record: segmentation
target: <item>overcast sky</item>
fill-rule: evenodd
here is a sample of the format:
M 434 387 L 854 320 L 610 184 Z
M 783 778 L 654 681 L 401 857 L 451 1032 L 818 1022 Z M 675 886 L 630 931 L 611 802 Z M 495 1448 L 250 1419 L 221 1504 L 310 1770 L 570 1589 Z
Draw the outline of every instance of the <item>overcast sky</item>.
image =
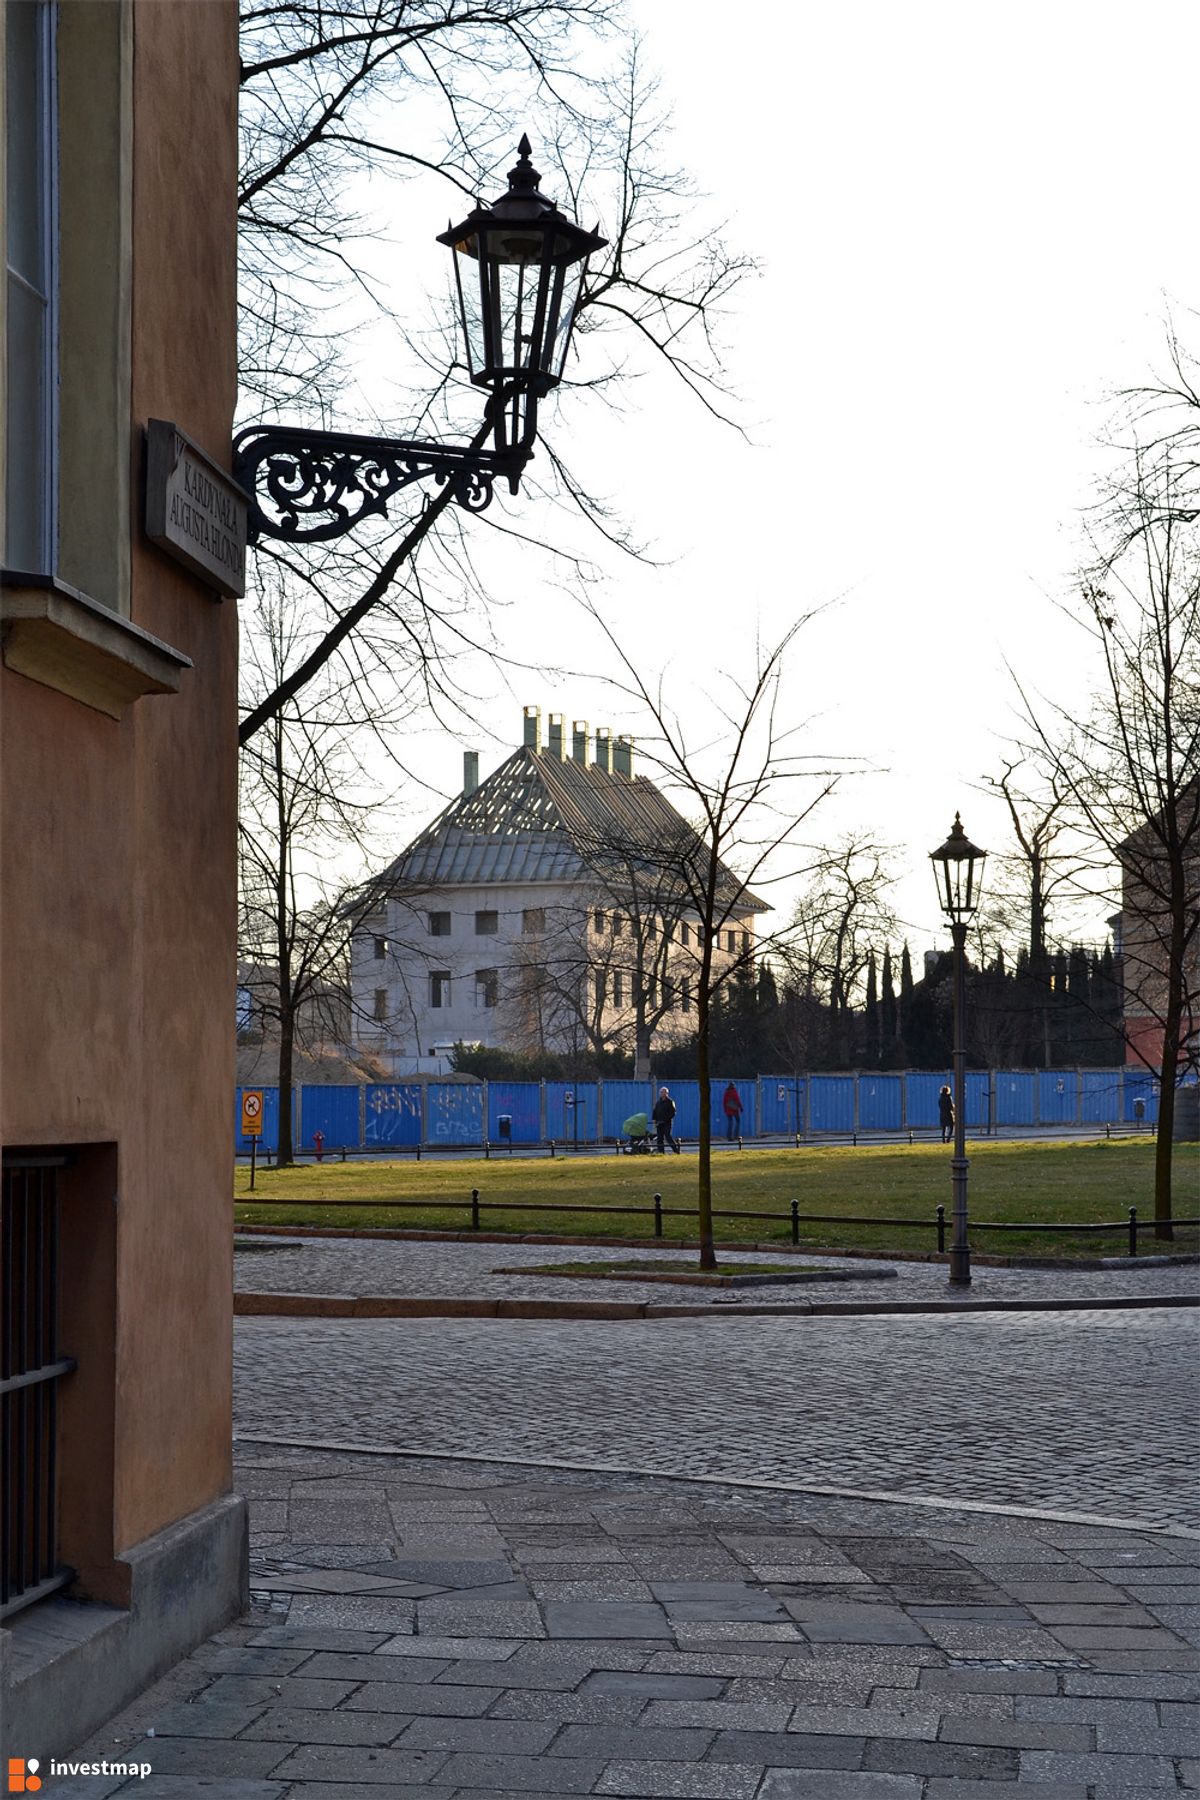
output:
M 632 0 L 674 129 L 673 155 L 692 172 L 732 245 L 761 259 L 762 275 L 743 289 L 726 332 L 729 376 L 748 441 L 709 421 L 668 383 L 645 381 L 620 419 L 586 406 L 586 441 L 568 446 L 668 567 L 650 571 L 610 556 L 600 603 L 648 676 L 665 667 L 673 704 L 701 730 L 721 670 L 750 668 L 756 631 L 770 641 L 813 604 L 835 603 L 797 639 L 786 690 L 789 717 L 806 718 L 814 751 L 862 757 L 879 772 L 850 782 L 822 816 L 829 834 L 861 826 L 896 844 L 911 872 L 899 895 L 915 953 L 939 933 L 926 857 L 959 808 L 975 841 L 1002 849 L 1005 819 L 976 785 L 997 763 L 1015 699 L 1005 662 L 1052 697 L 1076 704 L 1085 667 L 1083 647 L 1053 603 L 1069 596 L 1114 391 L 1163 368 L 1166 315 L 1199 347 L 1194 88 L 1200 19 L 1195 4 L 1061 0 L 987 8 L 956 3 L 820 5 L 769 0 L 735 11 L 712 0 Z M 515 656 L 600 671 L 599 639 L 551 580 L 521 578 L 510 566 L 496 576 L 506 642 Z M 638 731 L 594 681 L 480 675 L 474 739 L 485 772 L 518 742 L 521 702 Z M 430 738 L 421 765 L 443 789 L 457 781 L 462 744 Z M 406 190 L 403 235 L 415 226 L 413 189 Z M 569 399 L 554 430 L 572 431 Z

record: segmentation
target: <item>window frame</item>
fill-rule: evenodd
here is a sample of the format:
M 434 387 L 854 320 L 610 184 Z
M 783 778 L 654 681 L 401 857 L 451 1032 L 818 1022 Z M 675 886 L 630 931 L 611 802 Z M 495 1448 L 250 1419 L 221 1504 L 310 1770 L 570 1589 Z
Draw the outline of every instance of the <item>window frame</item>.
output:
M 452 973 L 448 970 L 430 970 L 429 975 L 429 1006 L 431 1010 L 448 1010 L 452 1002 Z
M 474 916 L 475 920 L 475 936 L 495 936 L 499 934 L 499 909 L 490 909 L 477 909 Z M 493 921 L 490 925 L 483 924 L 487 920 Z
M 36 0 L 34 134 L 37 163 L 35 213 L 37 224 L 40 287 L 13 262 L 15 207 L 10 207 L 10 193 L 5 193 L 5 370 L 28 354 L 26 346 L 14 346 L 12 291 L 17 286 L 42 308 L 40 340 L 34 354 L 41 380 L 36 422 L 39 466 L 32 479 L 39 503 L 31 532 L 37 544 L 13 546 L 14 488 L 5 477 L 3 565 L 8 569 L 50 578 L 57 574 L 60 459 L 59 446 L 60 183 L 59 164 L 58 8 L 55 0 Z M 27 462 L 27 451 L 13 455 L 13 445 L 19 438 L 24 447 L 32 419 L 13 416 L 14 386 L 9 377 L 5 382 L 3 439 L 8 469 L 20 471 Z M 13 0 L 5 0 L 6 87 L 15 68 L 7 25 L 17 11 Z M 13 110 L 5 98 L 6 168 L 20 167 L 12 152 Z M 28 0 L 22 0 L 22 12 L 28 11 Z

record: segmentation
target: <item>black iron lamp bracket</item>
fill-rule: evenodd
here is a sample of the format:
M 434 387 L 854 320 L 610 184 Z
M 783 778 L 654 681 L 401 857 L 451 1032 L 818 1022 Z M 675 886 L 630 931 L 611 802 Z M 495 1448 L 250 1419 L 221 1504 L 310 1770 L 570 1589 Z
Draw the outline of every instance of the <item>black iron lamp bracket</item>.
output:
M 269 425 L 246 428 L 233 440 L 233 475 L 250 496 L 248 535 L 250 543 L 269 537 L 299 544 L 330 541 L 351 531 L 370 515 L 386 515 L 389 501 L 405 487 L 431 478 L 440 486 L 450 484 L 454 501 L 469 512 L 481 513 L 492 501 L 496 479 L 507 478 L 513 490 L 532 452 L 530 442 L 505 452 L 469 446 L 443 445 L 417 440 L 382 438 L 293 427 Z

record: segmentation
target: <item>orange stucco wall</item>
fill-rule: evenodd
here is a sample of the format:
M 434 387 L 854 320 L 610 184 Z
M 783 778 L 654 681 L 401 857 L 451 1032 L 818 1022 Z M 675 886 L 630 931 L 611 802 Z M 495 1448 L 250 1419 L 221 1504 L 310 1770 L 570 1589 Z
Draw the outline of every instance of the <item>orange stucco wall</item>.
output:
M 231 1184 L 235 923 L 236 601 L 221 601 L 140 537 L 140 434 L 150 416 L 171 419 L 227 468 L 235 387 L 236 10 L 233 0 L 137 1 L 133 9 L 132 333 L 133 519 L 113 523 L 132 537 L 131 619 L 192 659 L 178 695 L 141 698 L 118 722 L 5 668 L 0 673 L 0 844 L 6 888 L 0 927 L 0 1136 L 6 1144 L 115 1143 L 118 1191 L 115 1244 L 115 1408 L 104 1430 L 112 1433 L 113 1547 L 118 1553 L 224 1492 L 230 1484 Z

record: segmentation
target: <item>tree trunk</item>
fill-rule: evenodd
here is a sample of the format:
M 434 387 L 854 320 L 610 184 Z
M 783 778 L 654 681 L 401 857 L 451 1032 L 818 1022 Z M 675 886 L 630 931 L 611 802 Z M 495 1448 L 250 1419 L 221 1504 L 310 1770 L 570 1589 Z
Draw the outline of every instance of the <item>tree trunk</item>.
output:
M 1155 1237 L 1164 1240 L 1173 1240 L 1172 1169 L 1176 1083 L 1183 1021 L 1183 972 L 1186 935 L 1186 875 L 1182 855 L 1171 844 L 1171 931 L 1167 970 L 1167 996 L 1159 1077 L 1159 1108 L 1156 1138 L 1155 1167 Z
M 278 1083 L 278 1140 L 277 1167 L 289 1166 L 295 1161 L 292 1129 L 293 1109 L 293 1055 L 295 1027 L 293 1015 L 290 1010 L 280 1020 L 280 1037 Z
M 709 1058 L 711 951 L 712 932 L 707 929 L 697 991 L 697 1063 L 699 1094 L 698 1207 L 699 1264 L 703 1270 L 717 1269 L 712 1214 L 711 1136 L 711 1084 Z
M 292 944 L 289 908 L 290 873 L 289 868 L 290 836 L 285 787 L 284 736 L 281 721 L 277 715 L 272 723 L 278 851 L 275 888 L 278 1013 L 280 1032 L 278 1100 L 278 1143 L 277 1166 L 290 1166 L 295 1158 L 292 1136 L 292 1080 L 295 1021 L 290 965 Z

